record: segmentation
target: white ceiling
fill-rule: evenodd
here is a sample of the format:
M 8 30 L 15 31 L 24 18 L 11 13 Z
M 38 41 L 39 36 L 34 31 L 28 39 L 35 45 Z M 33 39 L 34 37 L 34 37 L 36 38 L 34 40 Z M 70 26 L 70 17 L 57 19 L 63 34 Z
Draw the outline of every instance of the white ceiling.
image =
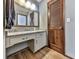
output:
M 30 1 L 36 4 L 37 5 L 43 0 L 28 0 Z M 27 1 L 27 0 L 26 0 L 26 1 Z
M 43 0 L 28 0 L 31 2 L 37 4 L 35 5 L 39 5 L 39 3 Z M 26 0 L 14 0 L 18 2 L 20 1 L 24 2 L 22 1 L 28 1 Z
M 42 1 L 43 0 L 31 0 L 29 1 L 37 2 L 38 2 L 38 3 Z

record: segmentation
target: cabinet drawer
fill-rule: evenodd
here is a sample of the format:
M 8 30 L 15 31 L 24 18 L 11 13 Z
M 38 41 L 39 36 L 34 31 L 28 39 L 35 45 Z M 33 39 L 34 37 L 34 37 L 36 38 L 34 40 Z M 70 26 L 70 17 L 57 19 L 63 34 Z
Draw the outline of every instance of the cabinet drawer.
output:
M 43 33 L 36 33 L 35 36 L 37 38 L 41 38 L 47 34 Z
M 34 36 L 35 38 L 34 34 L 29 34 L 25 35 L 21 35 L 13 36 L 8 37 L 6 43 L 6 47 L 15 45 L 16 44 L 28 41 L 28 40 L 35 39 Z
M 24 35 L 22 36 L 17 36 L 11 37 L 9 38 L 10 42 L 10 44 L 11 46 L 16 44 L 19 43 L 29 40 L 28 37 L 29 36 Z
M 28 36 L 24 35 L 20 36 L 16 36 L 14 40 L 16 41 L 16 44 L 19 43 L 29 40 Z
M 7 37 L 6 42 L 7 40 L 6 44 L 7 48 L 14 45 L 16 42 L 16 41 L 14 37 L 15 36 L 11 37 Z
M 6 38 L 5 42 L 5 46 L 7 49 L 10 45 L 10 41 L 9 38 Z
M 16 42 L 16 38 L 9 38 L 10 42 L 10 46 L 11 46 L 15 45 L 17 41 Z

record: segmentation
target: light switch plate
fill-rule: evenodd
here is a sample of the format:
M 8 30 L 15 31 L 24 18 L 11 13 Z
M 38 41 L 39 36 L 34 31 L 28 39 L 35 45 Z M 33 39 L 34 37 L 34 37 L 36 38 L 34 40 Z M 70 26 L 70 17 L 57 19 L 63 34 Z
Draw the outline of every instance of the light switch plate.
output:
M 67 22 L 70 22 L 70 18 L 67 18 Z

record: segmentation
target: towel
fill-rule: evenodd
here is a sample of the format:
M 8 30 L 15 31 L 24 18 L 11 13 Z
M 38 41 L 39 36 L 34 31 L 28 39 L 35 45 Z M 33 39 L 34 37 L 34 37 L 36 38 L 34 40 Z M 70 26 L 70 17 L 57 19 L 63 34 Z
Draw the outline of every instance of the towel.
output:
M 15 15 L 14 4 L 14 0 L 7 0 L 6 3 L 6 27 L 7 29 L 11 29 L 11 28 L 14 24 Z
M 33 11 L 30 15 L 31 20 L 30 21 L 30 26 L 34 26 L 34 13 Z

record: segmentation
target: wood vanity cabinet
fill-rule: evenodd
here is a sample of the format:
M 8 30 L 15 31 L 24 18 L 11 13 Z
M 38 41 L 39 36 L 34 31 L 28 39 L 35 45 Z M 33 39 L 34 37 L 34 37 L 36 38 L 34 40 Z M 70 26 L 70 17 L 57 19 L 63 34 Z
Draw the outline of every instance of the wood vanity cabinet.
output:
M 64 17 L 63 8 L 63 0 L 50 0 L 52 1 L 48 2 L 48 35 L 49 47 L 55 50 L 56 51 L 60 52 L 60 53 L 64 54 L 64 50 L 65 52 L 64 48 L 65 46 L 64 45 L 64 40 L 65 42 L 64 37 L 64 19 L 63 15 Z

